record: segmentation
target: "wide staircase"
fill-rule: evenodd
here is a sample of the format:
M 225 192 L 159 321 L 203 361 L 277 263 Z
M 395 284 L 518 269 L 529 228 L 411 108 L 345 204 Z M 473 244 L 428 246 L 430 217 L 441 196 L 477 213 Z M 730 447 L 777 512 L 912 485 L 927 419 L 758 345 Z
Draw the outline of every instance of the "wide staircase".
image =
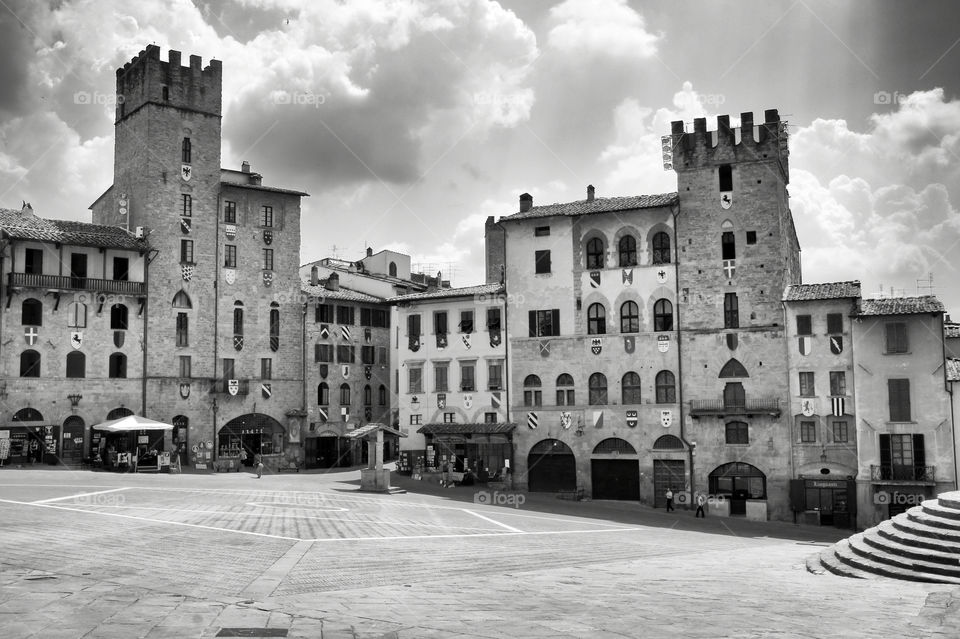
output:
M 939 583 L 960 584 L 960 492 L 948 492 L 940 495 L 861 533 L 856 534 L 833 545 L 807 561 L 807 569 L 815 573 L 827 571 L 839 575 L 857 578 L 874 578 L 881 576 L 905 580 Z

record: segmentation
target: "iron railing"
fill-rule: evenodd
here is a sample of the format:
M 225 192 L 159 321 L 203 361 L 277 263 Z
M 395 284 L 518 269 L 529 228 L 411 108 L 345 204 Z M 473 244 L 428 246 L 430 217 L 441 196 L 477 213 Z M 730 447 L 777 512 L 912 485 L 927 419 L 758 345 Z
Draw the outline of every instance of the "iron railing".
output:
M 733 414 L 745 414 L 759 412 L 780 412 L 779 398 L 752 398 L 739 401 L 731 401 L 722 399 L 710 400 L 690 400 L 690 406 L 691 415 Z
M 882 464 L 884 465 L 871 465 L 871 480 L 876 481 L 928 482 L 935 482 L 935 466 L 916 465 Z

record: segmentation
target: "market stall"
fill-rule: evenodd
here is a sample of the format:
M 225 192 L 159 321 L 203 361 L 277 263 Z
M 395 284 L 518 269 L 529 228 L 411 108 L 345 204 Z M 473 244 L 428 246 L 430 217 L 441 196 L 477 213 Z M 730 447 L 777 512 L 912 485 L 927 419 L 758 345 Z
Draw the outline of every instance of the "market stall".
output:
M 170 455 L 164 454 L 164 431 L 173 429 L 174 425 L 135 415 L 130 415 L 125 417 L 96 424 L 92 428 L 106 434 L 101 439 L 101 447 L 98 453 L 102 461 L 102 467 L 109 470 L 122 471 L 150 472 L 169 471 L 170 463 Z

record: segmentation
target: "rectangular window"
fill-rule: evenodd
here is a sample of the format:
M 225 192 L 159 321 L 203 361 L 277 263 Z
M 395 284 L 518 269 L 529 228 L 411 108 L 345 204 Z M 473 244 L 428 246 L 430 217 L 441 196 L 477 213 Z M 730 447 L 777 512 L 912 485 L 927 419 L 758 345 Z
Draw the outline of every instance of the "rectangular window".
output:
M 755 245 L 757 242 L 757 231 L 746 231 L 746 243 L 749 245 Z
M 339 363 L 355 363 L 355 347 L 351 345 L 337 345 L 337 359 Z
M 501 390 L 503 383 L 503 362 L 498 361 L 488 363 L 488 390 Z
M 922 480 L 930 480 L 926 463 L 924 435 L 920 434 L 879 434 L 882 479 L 905 480 L 913 481 Z
M 533 310 L 528 312 L 529 334 L 530 337 L 559 336 L 559 309 L 552 309 L 550 310 Z
M 191 356 L 179 356 L 179 377 L 183 379 L 187 379 L 191 378 Z
M 535 237 L 542 237 L 550 235 L 550 226 L 539 226 L 535 228 Z
M 372 309 L 368 308 L 360 308 L 360 326 L 367 327 L 372 327 Z
M 231 358 L 225 358 L 222 360 L 223 364 L 223 377 L 226 379 L 237 379 L 235 375 L 235 360 Z
M 236 224 L 236 202 L 229 201 L 225 201 L 224 208 L 224 222 L 228 224 Z
M 353 325 L 355 317 L 354 314 L 354 307 L 346 306 L 338 306 L 336 307 L 337 319 L 337 323 L 344 325 Z
M 827 334 L 843 334 L 843 315 L 840 313 L 831 313 L 827 315 Z
M 484 423 L 492 424 L 498 422 L 497 416 L 497 412 L 484 412 Z
M 78 302 L 74 302 L 67 306 L 67 327 L 82 328 L 86 327 L 86 319 L 87 307 L 85 304 Z
M 735 236 L 733 232 L 723 232 L 721 237 L 722 253 L 722 260 L 731 260 L 736 258 Z
M 188 314 L 184 312 L 177 313 L 176 326 L 176 346 L 181 347 L 185 347 L 189 345 L 188 325 L 189 323 Z
M 465 310 L 460 312 L 460 318 L 459 329 L 461 333 L 470 333 L 474 332 L 474 310 Z
M 262 380 L 268 380 L 272 379 L 272 358 L 261 358 L 261 374 L 260 376 Z
M 542 391 L 537 388 L 528 388 L 523 391 L 524 401 L 524 407 L 537 407 L 542 406 Z
M 260 224 L 261 227 L 273 227 L 274 223 L 273 222 L 273 210 L 272 206 L 267 206 L 265 205 L 261 207 Z
M 182 209 L 181 216 L 188 217 L 192 216 L 192 196 L 189 194 L 182 194 Z
M 796 315 L 797 335 L 812 335 L 812 319 L 811 315 Z
M 550 250 L 537 250 L 535 253 L 535 274 L 551 273 L 551 254 Z
M 129 281 L 129 259 L 125 257 L 113 257 L 113 281 Z
M 372 346 L 365 345 L 361 347 L 361 358 L 363 364 L 371 365 L 375 363 L 375 348 L 376 347 Z
M 886 353 L 908 353 L 908 346 L 906 324 L 901 322 L 894 322 L 885 324 L 886 336 Z
M 832 371 L 829 373 L 830 379 L 830 394 L 833 396 L 842 396 L 846 395 L 846 386 L 845 371 Z
M 460 391 L 476 391 L 475 378 L 475 362 L 460 362 Z
M 888 392 L 890 419 L 891 422 L 911 422 L 910 392 L 910 383 L 909 379 L 888 379 Z
M 421 335 L 420 324 L 420 314 L 412 314 L 407 316 L 407 336 L 413 338 L 417 338 Z
M 739 322 L 738 297 L 736 293 L 726 293 L 724 297 L 724 328 L 739 328 Z
M 193 240 L 181 240 L 180 262 L 184 264 L 194 264 Z
M 316 306 L 315 317 L 315 321 L 319 323 L 333 323 L 334 319 L 334 306 L 331 304 L 319 304 Z
M 273 249 L 262 249 L 263 253 L 263 270 L 274 270 L 274 253 Z
M 448 334 L 447 311 L 435 311 L 433 315 L 433 319 L 434 333 L 437 335 L 444 335 Z
M 230 268 L 236 268 L 237 264 L 237 247 L 234 245 L 225 245 L 224 250 L 224 266 Z
M 454 412 L 445 412 L 443 416 L 443 422 L 449 424 L 456 423 L 455 414 Z
M 814 372 L 800 372 L 799 376 L 800 396 L 805 397 L 812 397 L 815 395 Z
M 379 356 L 378 354 L 379 364 L 384 366 L 388 364 L 388 349 L 385 347 L 378 347 Z
M 333 345 L 329 344 L 315 344 L 315 362 L 334 362 L 333 353 Z
M 832 438 L 834 443 L 847 443 L 849 439 L 848 423 L 844 421 L 834 421 L 832 424 Z
M 184 137 L 182 141 L 182 163 L 189 164 L 191 163 L 192 151 L 191 139 L 188 137 Z
M 501 308 L 487 308 L 487 327 L 488 331 L 497 331 L 501 330 Z
M 382 328 L 390 328 L 389 312 L 385 309 L 373 309 L 372 324 L 373 327 Z
M 803 443 L 813 443 L 817 441 L 816 434 L 816 422 L 812 421 L 802 421 L 800 424 L 800 441 Z
M 29 274 L 36 274 L 38 275 L 43 273 L 43 253 L 42 249 L 30 248 L 25 249 L 25 258 L 24 273 Z
M 435 392 L 446 392 L 449 390 L 448 379 L 448 363 L 444 362 L 437 362 L 434 364 Z
M 410 425 L 421 425 L 422 421 L 422 415 L 420 414 L 411 414 L 410 417 Z
M 732 170 L 732 166 L 728 164 L 723 164 L 718 169 L 718 175 L 719 191 L 724 192 L 728 192 L 733 190 Z
M 732 422 L 725 425 L 725 444 L 738 444 L 742 445 L 749 444 L 748 424 L 741 422 Z
M 408 392 L 412 394 L 421 394 L 423 391 L 422 377 L 423 370 L 421 366 L 409 366 L 409 379 Z

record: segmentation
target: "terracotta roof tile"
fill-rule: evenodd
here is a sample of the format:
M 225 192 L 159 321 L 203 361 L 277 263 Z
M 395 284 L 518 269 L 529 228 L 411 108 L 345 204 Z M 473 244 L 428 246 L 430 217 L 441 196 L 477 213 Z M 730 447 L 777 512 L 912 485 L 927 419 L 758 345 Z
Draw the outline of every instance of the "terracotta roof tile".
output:
M 605 198 L 600 198 L 532 207 L 529 211 L 516 213 L 502 218 L 502 220 L 510 221 L 557 216 L 573 216 L 668 206 L 678 203 L 678 193 L 672 193 Z
M 953 382 L 960 382 L 960 359 L 956 358 L 947 358 L 946 360 L 947 380 Z
M 123 228 L 73 221 L 41 218 L 33 214 L 24 214 L 19 210 L 0 209 L 0 227 L 7 236 L 16 239 L 52 242 L 70 245 L 145 251 L 150 247 L 146 240 L 137 238 Z
M 823 300 L 849 298 L 859 298 L 861 294 L 860 281 L 854 281 L 791 285 L 785 289 L 783 301 L 798 301 Z
M 417 432 L 425 434 L 486 434 L 509 433 L 516 429 L 516 423 L 428 423 L 419 428 Z
M 895 315 L 945 312 L 945 307 L 936 297 L 932 296 L 902 297 L 870 299 L 862 299 L 859 314 L 863 316 L 878 315 Z
M 309 297 L 321 300 L 327 299 L 331 300 L 348 301 L 364 303 L 374 303 L 381 304 L 385 302 L 383 298 L 360 292 L 341 286 L 336 291 L 325 288 L 325 284 L 326 280 L 320 280 L 320 284 L 315 286 L 301 282 L 301 288 L 302 292 Z
M 494 284 L 486 284 L 467 287 L 438 289 L 434 291 L 420 293 L 416 293 L 388 298 L 388 302 L 400 302 L 475 296 L 478 295 L 494 295 L 505 292 L 502 284 L 496 283 Z

